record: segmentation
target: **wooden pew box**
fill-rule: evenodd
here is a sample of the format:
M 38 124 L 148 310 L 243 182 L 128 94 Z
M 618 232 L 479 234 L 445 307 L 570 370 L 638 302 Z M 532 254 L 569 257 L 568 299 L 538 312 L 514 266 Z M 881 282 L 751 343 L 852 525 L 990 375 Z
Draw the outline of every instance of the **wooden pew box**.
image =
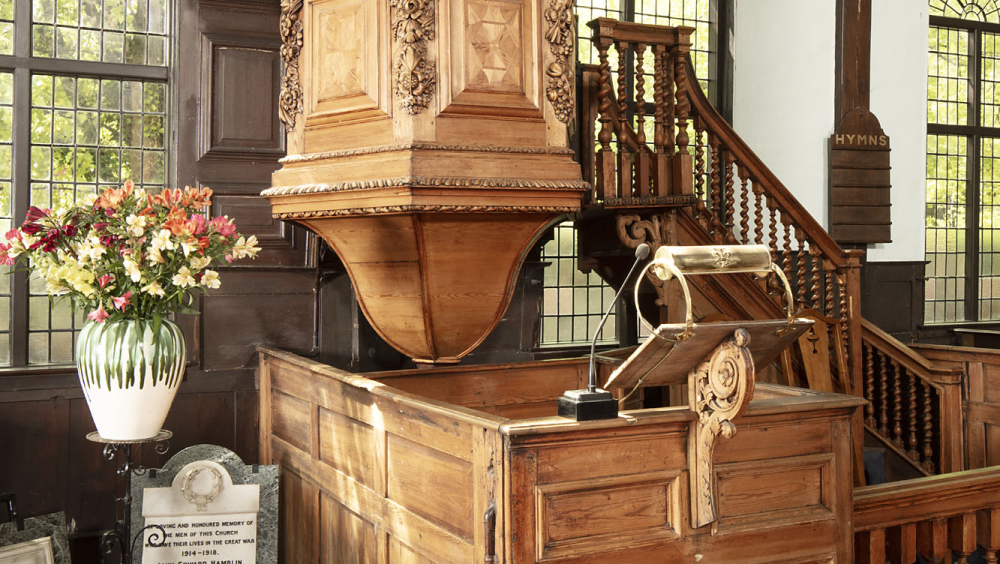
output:
M 556 417 L 556 400 L 565 390 L 586 387 L 587 358 L 508 365 L 457 367 L 355 375 L 284 352 L 262 348 L 260 352 L 260 442 L 262 462 L 281 465 L 281 547 L 284 563 L 470 564 L 483 563 L 780 563 L 852 562 L 852 535 L 850 418 L 863 399 L 759 383 L 747 413 L 735 421 L 738 431 L 734 438 L 720 439 L 715 450 L 715 486 L 719 519 L 710 526 L 691 528 L 688 445 L 695 416 L 686 406 L 625 411 L 617 419 L 579 423 Z

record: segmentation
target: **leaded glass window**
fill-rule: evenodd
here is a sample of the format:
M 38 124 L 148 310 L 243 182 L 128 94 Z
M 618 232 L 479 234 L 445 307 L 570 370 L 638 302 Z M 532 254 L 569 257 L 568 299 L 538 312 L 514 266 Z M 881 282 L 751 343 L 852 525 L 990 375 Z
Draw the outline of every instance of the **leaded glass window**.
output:
M 56 208 L 71 205 L 76 199 L 131 180 L 151 193 L 168 186 L 169 139 L 168 80 L 170 12 L 165 0 L 0 0 L 0 227 L 4 231 L 21 222 L 29 206 Z M 0 366 L 70 364 L 73 360 L 73 344 L 86 312 L 73 312 L 68 300 L 49 300 L 42 280 L 0 266 Z
M 1000 320 L 1000 64 L 1000 14 L 995 0 L 931 0 L 928 54 L 925 245 L 926 269 L 925 300 L 925 323 L 948 323 Z

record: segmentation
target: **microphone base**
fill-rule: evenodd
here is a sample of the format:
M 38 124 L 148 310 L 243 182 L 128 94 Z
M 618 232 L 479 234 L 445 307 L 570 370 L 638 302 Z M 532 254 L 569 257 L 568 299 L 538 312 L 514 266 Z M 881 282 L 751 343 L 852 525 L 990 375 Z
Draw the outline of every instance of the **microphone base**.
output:
M 558 401 L 558 415 L 565 418 L 582 421 L 618 418 L 618 400 L 614 398 L 610 392 L 600 389 L 591 392 L 587 389 L 566 391 Z

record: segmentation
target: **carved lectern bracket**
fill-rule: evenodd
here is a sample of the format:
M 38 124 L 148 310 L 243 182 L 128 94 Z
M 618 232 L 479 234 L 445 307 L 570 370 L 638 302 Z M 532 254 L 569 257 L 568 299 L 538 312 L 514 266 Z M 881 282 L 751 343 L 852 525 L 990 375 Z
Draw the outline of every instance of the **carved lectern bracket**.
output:
M 648 244 L 654 253 L 661 246 L 675 244 L 673 227 L 674 223 L 673 211 L 659 214 L 653 214 L 645 219 L 641 216 L 636 214 L 624 214 L 616 217 L 616 228 L 619 239 L 625 246 L 634 249 L 643 243 Z M 657 293 L 656 305 L 661 306 L 667 306 L 667 289 L 666 282 L 657 277 L 653 272 L 649 271 L 646 276 L 647 280 L 653 285 Z
M 279 98 L 279 117 L 289 130 L 295 127 L 296 116 L 302 112 L 302 101 L 303 97 L 299 71 L 299 57 L 303 44 L 303 26 L 301 20 L 302 0 L 282 0 L 281 5 L 282 10 L 279 25 L 279 30 L 282 41 L 280 55 L 284 65 Z
M 574 21 L 572 10 L 572 0 L 551 0 L 545 13 L 545 17 L 548 27 L 545 35 L 555 60 L 546 67 L 547 82 L 546 95 L 553 108 L 558 121 L 569 124 L 574 112 L 574 102 L 573 89 L 574 83 L 572 58 L 575 38 Z
M 427 42 L 434 39 L 434 7 L 433 0 L 390 0 L 392 35 L 394 43 L 393 76 L 395 89 L 400 107 L 412 115 L 426 109 L 430 102 L 436 82 L 436 71 L 435 66 L 428 53 Z
M 729 439 L 737 433 L 733 420 L 745 412 L 752 398 L 754 387 L 754 366 L 752 356 L 748 348 L 749 335 L 744 328 L 735 330 L 733 337 L 719 345 L 708 360 L 702 363 L 689 374 L 689 395 L 691 399 L 691 408 L 698 414 L 698 422 L 691 438 L 690 458 L 691 474 L 692 526 L 701 527 L 716 521 L 718 515 L 714 471 L 714 448 L 719 435 Z

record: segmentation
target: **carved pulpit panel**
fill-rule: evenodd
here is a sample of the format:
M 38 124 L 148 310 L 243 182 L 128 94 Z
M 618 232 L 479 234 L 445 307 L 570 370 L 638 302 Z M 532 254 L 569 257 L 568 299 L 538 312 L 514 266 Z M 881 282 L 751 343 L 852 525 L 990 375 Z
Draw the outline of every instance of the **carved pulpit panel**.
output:
M 308 4 L 306 23 L 310 36 L 318 39 L 307 44 L 308 72 L 304 78 L 310 86 L 306 92 L 307 122 L 314 123 L 335 117 L 340 120 L 370 118 L 374 116 L 388 116 L 388 81 L 379 65 L 380 52 L 388 47 L 380 42 L 380 33 L 369 33 L 385 21 L 377 0 L 325 0 Z

